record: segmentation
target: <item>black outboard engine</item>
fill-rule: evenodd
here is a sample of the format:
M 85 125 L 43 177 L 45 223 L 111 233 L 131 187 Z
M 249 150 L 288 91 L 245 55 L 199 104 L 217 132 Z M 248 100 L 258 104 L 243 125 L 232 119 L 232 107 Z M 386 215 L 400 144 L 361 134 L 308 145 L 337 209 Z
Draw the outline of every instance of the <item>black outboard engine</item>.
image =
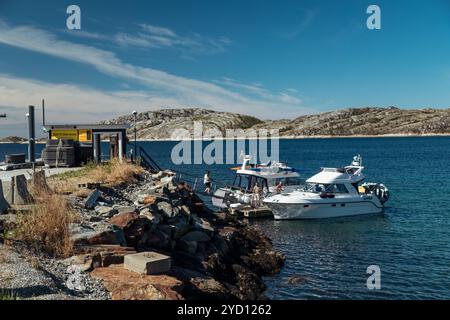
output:
M 360 186 L 364 188 L 366 194 L 371 194 L 375 195 L 380 201 L 382 205 L 383 204 L 387 201 L 388 201 L 390 195 L 388 189 L 385 185 L 376 183 L 365 183 Z

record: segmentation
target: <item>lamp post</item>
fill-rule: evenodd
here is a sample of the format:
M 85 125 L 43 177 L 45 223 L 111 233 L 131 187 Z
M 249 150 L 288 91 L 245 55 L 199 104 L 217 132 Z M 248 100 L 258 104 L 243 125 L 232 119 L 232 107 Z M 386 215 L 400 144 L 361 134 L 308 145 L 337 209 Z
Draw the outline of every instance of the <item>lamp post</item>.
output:
M 137 115 L 138 113 L 135 109 L 132 113 L 134 117 L 134 151 L 135 159 L 137 156 L 137 127 L 136 129 Z M 134 159 L 133 160 L 134 162 Z

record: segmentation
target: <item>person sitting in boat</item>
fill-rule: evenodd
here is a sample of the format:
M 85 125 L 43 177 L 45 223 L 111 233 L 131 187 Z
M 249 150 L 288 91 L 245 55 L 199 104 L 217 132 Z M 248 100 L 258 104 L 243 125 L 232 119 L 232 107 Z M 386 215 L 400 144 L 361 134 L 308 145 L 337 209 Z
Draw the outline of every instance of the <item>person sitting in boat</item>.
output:
M 282 181 L 280 181 L 276 184 L 275 188 L 275 192 L 278 194 L 281 193 L 284 189 L 282 183 Z
M 253 188 L 253 203 L 255 207 L 261 206 L 261 189 L 259 185 L 259 183 L 255 183 L 254 187 Z
M 211 181 L 210 172 L 209 170 L 207 171 L 206 172 L 204 176 L 204 182 L 205 188 L 204 192 L 206 193 L 210 193 L 211 191 Z

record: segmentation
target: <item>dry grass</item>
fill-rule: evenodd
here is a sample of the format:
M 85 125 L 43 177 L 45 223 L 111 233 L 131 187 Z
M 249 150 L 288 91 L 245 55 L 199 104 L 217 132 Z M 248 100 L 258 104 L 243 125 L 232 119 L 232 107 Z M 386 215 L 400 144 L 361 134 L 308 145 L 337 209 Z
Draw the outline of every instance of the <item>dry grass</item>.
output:
M 139 175 L 145 170 L 138 165 L 126 162 L 120 163 L 118 159 L 114 159 L 109 162 L 101 165 L 97 165 L 90 163 L 85 166 L 80 170 L 68 172 L 52 177 L 49 181 L 49 183 L 55 192 L 64 194 L 71 193 L 80 194 L 81 197 L 87 192 L 78 186 L 78 184 L 91 183 L 100 183 L 106 186 L 111 187 L 126 183 L 126 184 L 135 183 Z
M 77 220 L 77 215 L 73 210 L 67 200 L 64 196 L 44 191 L 34 191 L 35 204 L 30 212 L 22 214 L 17 218 L 17 231 L 16 229 L 17 238 L 24 241 L 29 245 L 38 250 L 41 250 L 48 254 L 58 257 L 66 257 L 72 252 L 73 246 L 70 236 L 69 225 Z
M 113 159 L 105 165 L 96 166 L 90 173 L 89 179 L 90 177 L 91 181 L 89 182 L 96 182 L 105 183 L 111 186 L 119 185 L 125 183 L 132 183 L 136 182 L 138 176 L 143 172 L 143 168 L 134 164 L 126 162 L 120 163 L 117 159 Z

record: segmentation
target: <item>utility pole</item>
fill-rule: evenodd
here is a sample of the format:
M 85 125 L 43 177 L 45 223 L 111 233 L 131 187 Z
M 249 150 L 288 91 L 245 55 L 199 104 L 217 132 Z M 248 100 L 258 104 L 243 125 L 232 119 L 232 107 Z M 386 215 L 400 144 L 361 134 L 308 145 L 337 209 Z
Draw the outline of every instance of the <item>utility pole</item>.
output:
M 33 167 L 34 169 L 35 157 L 35 117 L 34 106 L 30 105 L 29 108 L 29 112 L 27 113 L 28 123 L 29 134 L 28 149 L 28 154 L 29 162 L 33 163 Z
M 136 160 L 137 156 L 137 127 L 136 129 L 137 115 L 138 113 L 135 109 L 132 113 L 134 117 L 134 157 Z M 135 162 L 134 159 L 133 160 L 132 158 L 133 162 Z

